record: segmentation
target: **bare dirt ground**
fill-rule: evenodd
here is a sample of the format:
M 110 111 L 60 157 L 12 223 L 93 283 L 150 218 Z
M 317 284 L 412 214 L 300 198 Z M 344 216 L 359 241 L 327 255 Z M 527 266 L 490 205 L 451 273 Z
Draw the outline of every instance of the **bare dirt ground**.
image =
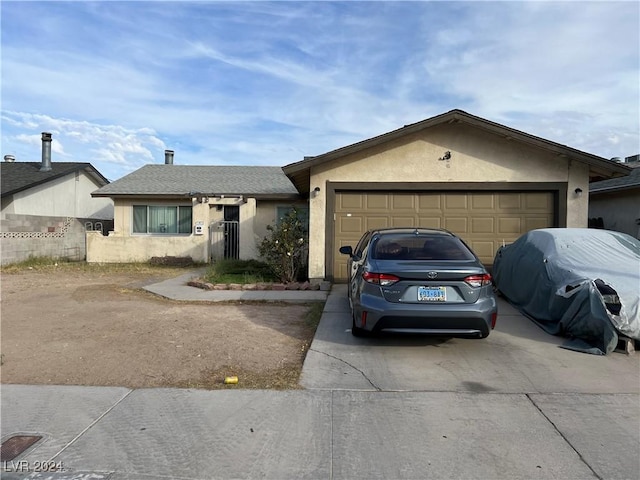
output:
M 167 300 L 141 290 L 141 286 L 184 273 L 189 270 L 161 269 L 151 272 L 105 272 L 58 268 L 47 272 L 26 270 L 16 273 L 1 273 L 1 383 L 25 384 L 88 385 L 140 387 L 243 388 L 296 388 L 303 360 L 314 334 L 321 306 L 261 303 L 190 303 Z M 234 375 L 240 378 L 237 386 L 224 385 L 224 377 Z

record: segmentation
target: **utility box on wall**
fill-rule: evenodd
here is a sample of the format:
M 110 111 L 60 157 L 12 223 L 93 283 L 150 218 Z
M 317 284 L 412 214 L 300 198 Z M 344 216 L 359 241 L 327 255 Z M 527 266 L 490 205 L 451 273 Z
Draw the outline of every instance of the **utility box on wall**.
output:
M 203 235 L 204 233 L 204 223 L 202 222 L 196 222 L 194 232 L 195 235 Z

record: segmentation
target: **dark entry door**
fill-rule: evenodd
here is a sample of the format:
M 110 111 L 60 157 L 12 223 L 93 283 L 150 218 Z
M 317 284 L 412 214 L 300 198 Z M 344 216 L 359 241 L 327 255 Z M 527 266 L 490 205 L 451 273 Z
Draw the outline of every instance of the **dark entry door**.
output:
M 239 206 L 230 206 L 224 205 L 224 258 L 228 258 L 239 259 Z

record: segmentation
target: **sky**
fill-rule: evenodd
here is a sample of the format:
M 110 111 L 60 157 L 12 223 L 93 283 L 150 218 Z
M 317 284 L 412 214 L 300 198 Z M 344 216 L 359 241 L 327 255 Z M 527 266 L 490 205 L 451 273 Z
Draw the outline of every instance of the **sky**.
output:
M 55 1 L 1 0 L 0 5 L 1 39 L 1 155 L 13 154 L 17 161 L 41 161 L 41 131 L 53 133 L 52 161 L 90 163 L 111 181 L 150 163 L 164 163 L 164 149 L 175 150 L 175 165 L 287 165 L 456 109 L 604 158 L 631 156 L 640 153 L 640 2 L 612 2 L 490 2 L 486 1 L 334 2 L 279 1 L 275 2 Z

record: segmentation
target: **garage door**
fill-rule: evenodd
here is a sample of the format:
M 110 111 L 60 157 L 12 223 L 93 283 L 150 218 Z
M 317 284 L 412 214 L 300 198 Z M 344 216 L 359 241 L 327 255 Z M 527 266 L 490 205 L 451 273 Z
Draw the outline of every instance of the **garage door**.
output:
M 447 229 L 458 235 L 466 241 L 485 264 L 491 265 L 498 246 L 513 241 L 523 233 L 532 229 L 554 226 L 554 192 L 485 192 L 383 193 L 337 192 L 335 203 L 335 223 L 333 249 L 333 273 L 335 281 L 344 281 L 347 277 L 345 256 L 339 254 L 338 249 L 344 245 L 355 245 L 364 232 L 374 228 L 408 226 L 416 226 Z

